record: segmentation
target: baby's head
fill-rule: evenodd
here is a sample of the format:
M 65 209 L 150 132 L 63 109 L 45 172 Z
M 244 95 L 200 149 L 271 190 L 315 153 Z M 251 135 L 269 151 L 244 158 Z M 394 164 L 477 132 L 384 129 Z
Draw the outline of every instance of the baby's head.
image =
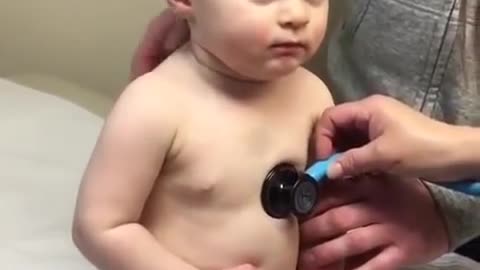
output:
M 293 71 L 307 60 L 312 57 L 319 47 L 325 35 L 328 17 L 328 0 L 168 0 L 174 11 L 189 22 L 192 43 L 200 48 L 231 71 L 242 77 L 255 80 L 269 80 Z

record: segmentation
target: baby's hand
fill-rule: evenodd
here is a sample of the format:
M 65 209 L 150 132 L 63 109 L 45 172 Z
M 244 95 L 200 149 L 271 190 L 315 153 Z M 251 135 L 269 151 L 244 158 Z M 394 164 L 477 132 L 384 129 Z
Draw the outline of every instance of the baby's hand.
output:
M 235 267 L 224 269 L 225 270 L 256 270 L 256 269 L 253 265 L 249 264 L 243 264 Z

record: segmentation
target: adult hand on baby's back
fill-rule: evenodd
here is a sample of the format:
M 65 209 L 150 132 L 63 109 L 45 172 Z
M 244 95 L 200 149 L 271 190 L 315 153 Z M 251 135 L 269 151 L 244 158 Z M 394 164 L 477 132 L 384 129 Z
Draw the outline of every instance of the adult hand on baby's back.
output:
M 189 37 L 189 32 L 187 24 L 185 21 L 178 19 L 171 9 L 166 9 L 158 16 L 151 21 L 139 45 L 136 50 L 132 61 L 131 72 L 131 78 L 132 80 L 152 70 L 166 58 L 176 49 L 180 46 L 184 44 Z
M 419 181 L 411 179 L 402 179 L 385 176 L 381 178 L 366 177 L 362 179 L 338 180 L 329 182 L 321 189 L 321 199 L 315 210 L 313 215 L 301 224 L 301 250 L 299 258 L 299 270 L 331 270 L 335 269 L 356 270 L 387 270 L 396 269 L 401 266 L 428 262 L 446 252 L 448 247 L 448 238 L 445 226 L 426 187 Z

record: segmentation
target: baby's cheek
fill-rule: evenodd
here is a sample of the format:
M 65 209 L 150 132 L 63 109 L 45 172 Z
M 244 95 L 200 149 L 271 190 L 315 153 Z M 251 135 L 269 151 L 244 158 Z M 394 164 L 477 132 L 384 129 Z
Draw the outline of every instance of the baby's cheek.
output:
M 325 37 L 327 26 L 327 19 L 325 18 L 314 18 L 316 19 L 312 21 L 313 28 L 312 26 L 312 32 L 313 38 L 318 39 L 316 40 L 322 41 Z
M 271 31 L 267 26 L 260 24 L 255 24 L 257 25 L 253 28 L 255 29 L 251 35 L 251 42 L 255 42 L 255 44 L 262 46 L 268 46 L 272 43 L 271 36 Z
M 234 47 L 245 46 L 244 48 L 249 48 L 250 50 L 254 48 L 263 48 L 270 45 L 271 41 L 271 36 L 270 29 L 259 23 L 249 22 L 245 22 L 247 23 L 239 29 L 235 35 L 231 36 L 234 38 L 231 41 L 235 43 Z

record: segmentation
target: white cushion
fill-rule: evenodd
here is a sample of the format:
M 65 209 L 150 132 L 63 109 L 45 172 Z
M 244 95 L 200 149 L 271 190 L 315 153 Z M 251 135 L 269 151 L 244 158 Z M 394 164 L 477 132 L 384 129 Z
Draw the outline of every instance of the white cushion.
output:
M 77 190 L 85 167 L 95 143 L 103 122 L 102 118 L 64 99 L 4 80 L 0 79 L 0 216 L 1 220 L 0 231 L 0 255 L 1 269 L 10 270 L 53 270 L 57 269 L 82 270 L 94 269 L 81 255 L 72 243 L 70 229 Z

